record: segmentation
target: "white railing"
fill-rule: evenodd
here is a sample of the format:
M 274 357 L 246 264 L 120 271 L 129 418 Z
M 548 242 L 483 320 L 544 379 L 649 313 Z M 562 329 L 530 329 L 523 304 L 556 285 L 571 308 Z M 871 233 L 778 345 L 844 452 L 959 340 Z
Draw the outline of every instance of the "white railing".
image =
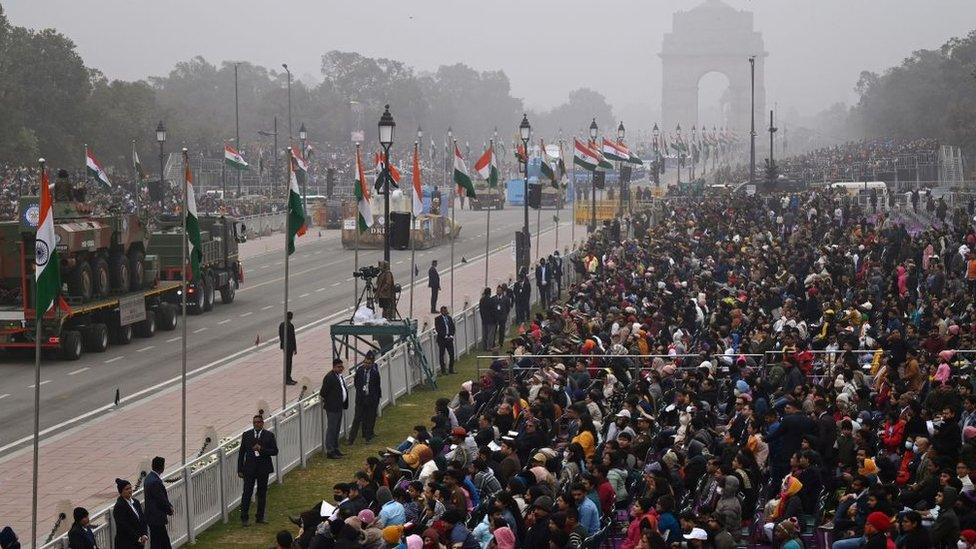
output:
M 239 436 L 227 439 L 212 450 L 163 476 L 174 511 L 167 528 L 174 548 L 194 542 L 197 535 L 219 521 L 227 522 L 241 501 L 243 482 L 237 475 Z M 274 413 L 266 419 L 266 425 L 276 436 L 279 453 L 274 459 L 276 470 L 268 480 L 280 483 L 284 475 L 299 466 L 304 467 L 311 455 L 322 450 L 325 438 L 325 414 L 316 388 L 308 387 L 311 394 Z M 385 385 L 380 406 L 380 416 L 385 407 L 395 405 L 397 399 L 410 394 L 414 388 L 425 382 L 423 373 L 411 365 L 406 344 L 399 344 L 377 360 L 381 379 Z M 456 335 L 456 354 L 458 358 L 477 348 L 481 340 L 481 325 L 478 303 L 455 315 Z M 111 505 L 91 515 L 92 526 L 99 548 L 110 549 L 114 547 L 114 525 Z M 431 371 L 436 377 L 438 370 L 438 352 L 434 330 L 429 328 L 418 337 Z M 349 401 L 348 410 L 343 415 L 340 437 L 344 437 L 352 423 L 356 397 L 351 374 L 344 377 Z M 568 288 L 577 275 L 567 256 L 563 264 L 564 277 L 563 287 Z M 66 534 L 39 547 L 67 549 L 68 543 Z M 532 305 L 538 302 L 538 290 L 533 288 Z M 141 488 L 134 496 L 142 501 L 143 495 Z M 242 432 L 249 427 L 242 425 Z

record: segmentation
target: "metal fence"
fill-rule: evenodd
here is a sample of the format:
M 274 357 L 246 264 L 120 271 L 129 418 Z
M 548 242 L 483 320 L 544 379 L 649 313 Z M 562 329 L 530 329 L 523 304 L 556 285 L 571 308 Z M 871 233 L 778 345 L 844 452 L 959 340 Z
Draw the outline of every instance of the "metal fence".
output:
M 244 224 L 246 236 L 249 238 L 253 238 L 270 235 L 275 232 L 283 232 L 285 224 L 285 213 L 268 213 L 264 214 L 249 215 L 239 218 L 239 222 Z
M 174 548 L 194 542 L 197 535 L 219 521 L 227 522 L 241 501 L 243 482 L 237 475 L 237 462 L 240 439 L 234 436 L 222 440 L 217 447 L 177 469 L 162 475 L 175 511 L 169 522 L 168 529 Z M 325 438 L 325 413 L 316 390 L 310 387 L 312 394 L 279 410 L 266 419 L 266 428 L 276 435 L 279 452 L 274 458 L 275 470 L 268 482 L 281 482 L 284 475 L 299 466 L 304 467 L 311 455 L 322 450 Z M 409 359 L 406 344 L 400 344 L 377 360 L 381 381 L 385 384 L 379 412 L 381 417 L 384 408 L 395 405 L 398 399 L 409 394 L 424 381 L 422 372 Z M 481 325 L 479 307 L 475 304 L 454 316 L 456 329 L 456 353 L 459 358 L 476 349 L 481 341 Z M 114 526 L 111 504 L 90 515 L 92 526 L 99 548 L 110 549 L 114 547 Z M 437 376 L 438 352 L 434 330 L 430 329 L 419 335 L 421 347 L 433 373 Z M 355 394 L 351 374 L 344 377 L 349 401 L 348 412 L 343 414 L 340 436 L 345 436 L 351 426 L 355 407 Z M 564 261 L 564 287 L 568 287 L 577 277 L 567 255 Z M 42 548 L 68 548 L 67 534 L 39 546 Z M 538 303 L 538 291 L 532 291 L 532 304 Z M 143 500 L 143 493 L 140 488 L 133 497 Z M 249 427 L 242 425 L 242 432 Z

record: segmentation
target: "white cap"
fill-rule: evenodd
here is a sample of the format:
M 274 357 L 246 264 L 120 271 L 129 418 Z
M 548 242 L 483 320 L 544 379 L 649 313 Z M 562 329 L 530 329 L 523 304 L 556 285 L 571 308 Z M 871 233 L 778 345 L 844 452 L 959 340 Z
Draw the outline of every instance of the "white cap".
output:
M 693 528 L 691 532 L 687 534 L 684 534 L 684 538 L 688 540 L 700 540 L 704 541 L 708 539 L 707 534 L 704 529 L 695 527 L 697 528 Z
M 631 414 L 629 410 L 625 408 L 617 412 L 616 417 L 624 417 L 629 419 L 631 418 Z

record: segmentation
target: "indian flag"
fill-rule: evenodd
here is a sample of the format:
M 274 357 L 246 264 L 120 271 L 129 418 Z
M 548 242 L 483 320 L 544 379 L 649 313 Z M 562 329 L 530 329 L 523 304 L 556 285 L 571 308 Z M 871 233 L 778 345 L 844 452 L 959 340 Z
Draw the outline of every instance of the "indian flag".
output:
M 41 175 L 41 185 L 40 210 L 35 241 L 35 312 L 38 319 L 53 305 L 61 286 L 58 255 L 56 249 L 56 237 L 53 216 L 53 202 L 46 170 L 42 166 Z
M 586 145 L 577 139 L 575 139 L 574 162 L 574 164 L 579 166 L 588 171 L 594 171 L 599 164 L 599 160 L 594 152 Z
M 494 151 L 493 139 L 484 153 L 475 164 L 475 169 L 480 178 L 487 181 L 489 187 L 493 188 L 497 186 L 499 178 L 499 172 L 497 166 L 497 162 Z
M 187 208 L 186 212 L 185 231 L 189 249 L 189 254 L 192 276 L 192 280 L 202 280 L 201 266 L 202 258 L 201 233 L 197 213 L 192 173 L 186 149 L 184 149 L 183 154 L 186 202 Z
M 297 176 L 298 163 L 294 157 L 289 159 L 289 189 L 287 218 L 288 230 L 288 234 L 287 251 L 289 255 L 293 253 L 295 249 L 294 241 L 296 236 L 302 236 L 305 232 L 305 209 L 301 194 Z
M 629 161 L 629 154 L 621 150 L 622 146 L 605 138 L 603 138 L 602 145 L 602 154 L 606 157 L 611 160 L 622 162 Z
M 225 144 L 224 151 L 224 155 L 226 164 L 231 167 L 240 170 L 248 170 L 249 164 L 244 159 L 240 152 L 233 147 Z
M 474 187 L 463 158 L 455 140 L 454 147 L 454 172 L 453 179 L 458 188 L 458 194 L 460 195 L 462 190 L 466 193 L 467 197 L 472 198 L 476 196 Z
M 553 187 L 558 188 L 557 178 L 554 170 L 548 159 L 548 154 L 544 145 L 544 141 L 540 138 L 540 158 L 541 162 L 540 167 L 540 171 L 545 177 L 549 178 Z
M 132 157 L 133 169 L 139 181 L 145 180 L 147 176 L 146 172 L 140 160 L 137 152 L 135 146 L 135 141 L 133 141 L 132 153 Z
M 356 158 L 356 169 L 355 180 L 353 185 L 354 195 L 357 201 L 357 226 L 359 231 L 363 232 L 369 229 L 373 224 L 373 216 L 370 204 L 369 185 L 367 184 L 365 174 L 363 168 L 359 147 L 357 145 Z
M 412 210 L 415 217 L 419 216 L 423 214 L 423 195 L 421 177 L 422 179 L 422 173 L 421 169 L 418 143 L 415 142 L 412 171 L 412 184 L 413 188 L 412 199 Z
M 590 148 L 593 153 L 598 159 L 598 169 L 613 169 L 613 165 L 604 155 L 601 151 L 599 145 L 595 141 L 590 144 Z
M 86 167 L 89 176 L 95 178 L 103 184 L 107 186 L 111 187 L 111 183 L 104 169 L 91 152 L 86 145 L 85 149 L 86 159 Z
M 376 167 L 375 189 L 379 192 L 382 188 L 382 181 L 381 177 L 385 164 L 384 160 L 385 156 L 381 151 L 374 154 L 374 163 Z M 399 183 L 401 179 L 401 175 L 396 166 L 391 164 L 389 170 L 389 174 L 391 178 L 391 186 L 395 188 L 399 188 Z

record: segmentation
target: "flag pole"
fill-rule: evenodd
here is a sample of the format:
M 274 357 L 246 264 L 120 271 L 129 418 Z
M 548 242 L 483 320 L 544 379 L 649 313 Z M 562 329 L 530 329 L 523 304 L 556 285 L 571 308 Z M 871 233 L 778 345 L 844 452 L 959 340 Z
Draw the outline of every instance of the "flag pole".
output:
M 285 214 L 284 283 L 283 324 L 284 328 L 282 336 L 284 340 L 282 344 L 283 349 L 282 362 L 282 409 L 287 405 L 287 385 L 288 377 L 287 366 L 289 355 L 292 351 L 289 346 L 288 327 L 289 285 L 289 253 L 288 244 L 290 236 L 290 217 L 288 213 L 288 205 L 286 201 Z M 285 195 L 286 199 L 290 201 L 290 187 L 293 167 L 292 149 L 289 145 L 285 150 L 286 160 L 288 164 Z
M 31 547 L 38 547 L 37 540 L 38 479 L 39 463 L 39 426 L 40 404 L 40 376 L 42 325 L 42 314 L 39 310 L 39 295 L 35 283 L 34 292 L 36 333 L 35 338 L 34 399 L 33 432 L 32 486 Z M 39 187 L 44 184 L 45 159 L 40 157 L 39 162 L 41 174 Z M 46 190 L 39 188 L 40 196 Z M 35 269 L 38 267 L 35 261 Z M 51 213 L 53 216 L 53 207 Z
M 572 241 L 571 250 L 576 248 L 575 232 L 576 224 L 576 214 L 579 206 L 577 198 L 578 195 L 576 191 L 576 174 L 575 151 L 575 142 L 574 145 L 574 159 L 572 171 L 572 181 L 571 181 L 573 196 L 573 205 L 571 218 L 571 237 Z
M 142 182 L 137 168 L 135 163 L 136 149 L 136 139 L 131 139 L 132 157 L 132 164 L 135 187 L 135 193 L 136 209 L 137 215 L 141 213 L 141 190 Z
M 489 199 L 486 216 L 485 253 L 485 288 L 488 288 L 489 265 L 490 227 L 490 215 L 492 208 L 492 204 Z M 489 146 L 491 153 L 491 157 L 489 163 L 489 184 L 491 177 L 491 169 L 494 163 L 494 139 L 489 140 Z
M 186 464 L 187 434 L 187 323 L 186 319 L 187 311 L 187 249 L 188 245 L 186 224 L 187 210 L 187 173 L 189 169 L 188 151 L 185 146 L 182 150 L 184 172 L 182 194 L 181 223 L 181 264 L 183 269 L 181 279 L 181 461 L 181 465 Z M 198 295 L 198 300 L 204 297 Z
M 408 318 L 413 319 L 414 296 L 415 290 L 414 284 L 415 282 L 415 242 L 413 233 L 416 220 L 413 204 L 413 202 L 419 198 L 415 197 L 411 202 L 411 220 L 408 232 L 411 252 L 410 281 L 410 297 Z M 414 147 L 414 158 L 417 163 L 419 172 L 419 143 L 415 140 Z M 416 181 L 411 181 L 414 186 L 413 193 L 416 194 Z M 422 196 L 419 197 L 422 203 Z M 413 174 L 414 178 L 417 175 Z
M 457 190 L 457 183 L 453 181 L 448 194 L 451 198 L 451 225 L 450 229 L 451 239 L 450 262 L 450 288 L 451 314 L 454 314 L 454 309 L 455 303 L 454 297 L 455 245 L 455 237 L 454 233 L 455 225 L 455 206 Z M 453 140 L 454 147 L 451 153 L 455 162 L 457 155 L 457 139 Z
M 354 250 L 354 273 L 359 272 L 359 251 L 360 231 L 358 221 L 359 212 L 357 203 L 357 208 L 353 218 L 354 220 L 355 243 Z M 359 294 L 358 283 L 359 278 L 354 276 L 354 283 L 353 306 L 356 307 Z M 359 177 L 360 144 L 357 141 L 356 146 L 356 165 L 353 169 L 356 170 L 356 177 Z M 363 185 L 362 180 L 358 184 Z

